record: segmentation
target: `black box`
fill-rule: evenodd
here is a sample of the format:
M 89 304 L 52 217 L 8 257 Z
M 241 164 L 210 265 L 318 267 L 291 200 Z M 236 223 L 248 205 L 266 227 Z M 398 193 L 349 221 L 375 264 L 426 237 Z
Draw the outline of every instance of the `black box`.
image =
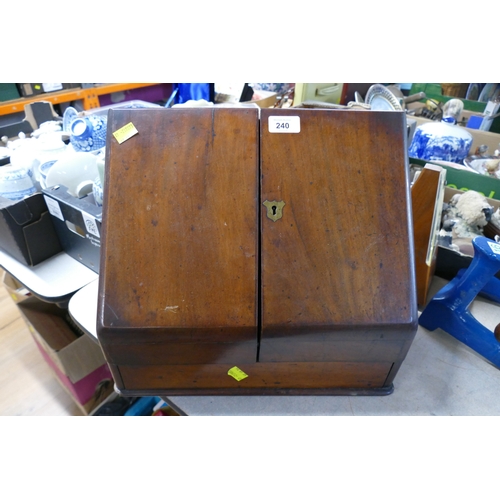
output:
M 17 85 L 20 93 L 22 97 L 29 97 L 45 93 L 44 89 L 43 88 L 42 83 L 18 83 Z
M 446 247 L 438 246 L 435 275 L 449 281 L 455 278 L 460 270 L 464 270 L 468 268 L 472 262 L 473 258 L 472 256 L 466 255 Z M 500 271 L 495 274 L 495 277 L 500 279 Z
M 97 273 L 99 272 L 99 262 L 100 258 L 102 207 L 96 206 L 92 193 L 79 199 L 69 194 L 65 186 L 55 186 L 43 190 L 48 209 L 52 216 L 52 220 L 63 250 L 69 255 Z
M 29 266 L 34 266 L 63 250 L 60 243 L 50 214 L 42 194 L 37 193 L 21 201 L 13 201 L 0 196 L 0 248 L 17 260 Z
M 81 83 L 18 83 L 17 86 L 19 91 L 23 97 L 29 97 L 45 93 L 48 93 L 75 88 L 81 88 Z

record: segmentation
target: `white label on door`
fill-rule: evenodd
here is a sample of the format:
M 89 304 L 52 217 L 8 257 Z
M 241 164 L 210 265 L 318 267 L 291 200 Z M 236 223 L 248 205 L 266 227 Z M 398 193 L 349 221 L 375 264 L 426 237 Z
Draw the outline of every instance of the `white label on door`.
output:
M 95 218 L 85 212 L 81 211 L 82 215 L 87 231 L 91 234 L 99 238 L 100 238 L 100 234 L 98 228 Z
M 268 127 L 270 133 L 300 133 L 300 116 L 269 116 L 268 121 Z
M 62 221 L 64 221 L 65 220 L 61 210 L 58 202 L 52 198 L 48 196 L 44 195 L 44 198 L 46 202 L 46 204 L 50 214 L 58 218 Z

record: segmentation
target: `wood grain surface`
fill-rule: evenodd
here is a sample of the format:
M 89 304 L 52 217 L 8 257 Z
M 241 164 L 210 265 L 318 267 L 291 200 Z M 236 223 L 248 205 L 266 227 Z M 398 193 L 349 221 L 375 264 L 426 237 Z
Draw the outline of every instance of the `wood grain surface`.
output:
M 247 360 L 255 361 L 257 353 L 258 218 L 258 122 L 256 109 L 197 109 L 115 110 L 109 112 L 103 230 L 100 290 L 98 335 L 104 347 L 108 344 L 107 333 L 121 332 L 124 339 L 136 340 L 126 333 L 135 329 L 150 329 L 158 341 L 169 339 L 190 343 L 194 336 L 203 342 L 235 342 L 253 340 L 252 348 L 247 351 Z M 139 133 L 119 145 L 112 133 L 132 122 Z M 201 346 L 185 349 L 187 363 L 199 358 Z
M 442 210 L 442 193 L 444 189 L 444 183 L 441 179 L 443 168 L 430 164 L 425 166 L 411 188 L 415 251 L 415 261 L 417 292 L 417 302 L 419 307 L 425 307 L 427 300 L 427 296 L 436 266 L 438 248 L 437 243 L 433 249 L 428 262 L 427 258 L 429 247 L 432 243 L 435 231 L 440 229 L 433 227 L 435 211 L 439 221 Z
M 396 112 L 361 112 L 293 109 L 285 110 L 224 108 L 112 110 L 109 114 L 97 333 L 119 390 L 127 394 L 225 394 L 344 393 L 351 391 L 388 391 L 416 333 L 417 321 L 413 243 L 404 114 Z M 301 133 L 274 134 L 268 131 L 268 118 L 273 115 L 299 116 Z M 138 133 L 119 145 L 112 133 L 132 122 Z M 248 378 L 236 384 L 226 373 L 235 364 L 250 374 Z M 265 201 L 281 203 L 268 219 Z
M 404 114 L 396 112 L 356 112 L 337 110 L 265 110 L 261 117 L 261 138 L 262 200 L 284 200 L 283 217 L 273 223 L 263 211 L 261 216 L 262 246 L 262 331 L 260 359 L 267 360 L 267 339 L 282 336 L 282 332 L 291 330 L 311 337 L 320 332 L 325 335 L 330 324 L 331 331 L 352 329 L 352 339 L 363 341 L 364 332 L 354 327 L 385 325 L 386 330 L 401 331 L 403 343 L 406 334 L 415 335 L 417 318 L 408 175 L 408 163 L 404 136 Z M 269 117 L 277 115 L 297 115 L 300 119 L 300 133 L 284 134 L 269 132 Z M 298 349 L 292 356 L 294 361 L 301 360 Z M 317 342 L 309 347 L 323 349 L 323 344 Z M 284 354 L 284 361 L 292 361 Z
M 241 394 L 250 393 L 266 394 L 293 389 L 305 390 L 317 389 L 334 391 L 339 388 L 345 389 L 356 388 L 382 388 L 391 367 L 391 363 L 352 363 L 329 362 L 325 363 L 263 363 L 243 364 L 237 365 L 248 377 L 239 381 L 228 375 L 228 371 L 232 368 L 233 364 L 205 365 L 145 366 L 130 365 L 119 368 L 127 388 L 132 390 L 144 387 L 146 381 L 148 387 L 160 393 L 171 393 L 179 388 L 191 394 L 202 393 L 216 394 L 220 391 L 230 391 Z

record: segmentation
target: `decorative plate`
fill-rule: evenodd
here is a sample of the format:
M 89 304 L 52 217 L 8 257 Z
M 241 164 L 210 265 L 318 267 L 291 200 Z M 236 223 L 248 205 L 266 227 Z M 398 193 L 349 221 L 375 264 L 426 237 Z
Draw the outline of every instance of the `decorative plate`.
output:
M 365 97 L 365 103 L 369 104 L 372 110 L 381 110 L 402 111 L 403 109 L 401 102 L 397 98 L 388 88 L 381 84 L 374 84 L 369 88 Z

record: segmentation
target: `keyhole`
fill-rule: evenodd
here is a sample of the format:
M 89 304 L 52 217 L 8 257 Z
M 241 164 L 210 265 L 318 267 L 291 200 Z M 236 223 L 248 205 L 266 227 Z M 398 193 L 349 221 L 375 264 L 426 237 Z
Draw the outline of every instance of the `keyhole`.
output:
M 282 217 L 282 209 L 286 202 L 280 201 L 275 201 L 277 200 L 269 201 L 267 200 L 262 203 L 267 208 L 266 214 L 268 218 L 275 222 Z

